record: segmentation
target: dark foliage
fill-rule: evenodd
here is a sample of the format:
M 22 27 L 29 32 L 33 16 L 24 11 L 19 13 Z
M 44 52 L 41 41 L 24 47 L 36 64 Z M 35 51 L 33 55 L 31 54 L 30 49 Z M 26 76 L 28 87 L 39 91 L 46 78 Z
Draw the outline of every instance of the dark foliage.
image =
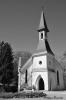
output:
M 15 53 L 14 54 L 14 60 L 16 63 L 17 65 L 18 63 L 19 57 L 23 58 L 22 59 L 21 65 L 23 66 L 30 57 L 31 55 L 32 54 L 26 51 L 19 51 Z
M 11 46 L 7 41 L 6 44 L 3 40 L 1 43 L 0 41 L 0 83 L 4 84 L 3 85 L 3 87 L 2 87 L 4 91 L 9 92 L 16 92 L 18 89 L 18 65 L 19 57 L 22 57 L 22 60 L 21 65 L 22 65 L 21 68 L 27 60 L 28 60 L 31 55 L 29 52 L 19 52 L 13 53 L 12 50 Z
M 0 81 L 5 87 L 6 84 L 10 84 L 12 82 L 13 74 L 13 56 L 12 49 L 9 43 L 7 41 L 6 44 L 3 40 L 1 43 L 0 41 L 0 76 L 2 76 L 1 80 Z

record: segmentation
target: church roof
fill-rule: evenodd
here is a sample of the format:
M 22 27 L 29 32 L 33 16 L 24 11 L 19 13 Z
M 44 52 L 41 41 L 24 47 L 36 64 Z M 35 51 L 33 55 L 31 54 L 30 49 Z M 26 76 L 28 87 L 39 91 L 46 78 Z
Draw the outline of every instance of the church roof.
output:
M 45 41 L 39 42 L 39 43 L 37 48 L 34 53 L 45 52 L 46 50 L 48 54 L 49 53 L 53 55 L 54 55 L 54 54 L 51 49 L 50 47 L 47 39 L 43 40 Z
M 49 32 L 49 30 L 47 26 L 44 14 L 43 10 L 41 14 L 40 22 L 39 26 L 38 31 L 45 30 L 47 32 Z
M 30 67 L 32 64 L 32 55 L 23 66 L 20 71 L 20 72 L 24 73 L 26 69 Z

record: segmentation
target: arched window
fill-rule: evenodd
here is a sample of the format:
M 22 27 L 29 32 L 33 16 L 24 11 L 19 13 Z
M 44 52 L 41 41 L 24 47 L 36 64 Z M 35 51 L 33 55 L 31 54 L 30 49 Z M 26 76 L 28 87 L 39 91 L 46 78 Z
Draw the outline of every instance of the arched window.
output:
M 41 39 L 43 39 L 43 33 L 41 33 Z
M 26 69 L 25 76 L 25 83 L 27 83 L 27 71 Z
M 39 90 L 44 90 L 44 82 L 42 78 L 40 78 L 39 81 Z
M 57 85 L 59 85 L 59 72 L 57 70 Z

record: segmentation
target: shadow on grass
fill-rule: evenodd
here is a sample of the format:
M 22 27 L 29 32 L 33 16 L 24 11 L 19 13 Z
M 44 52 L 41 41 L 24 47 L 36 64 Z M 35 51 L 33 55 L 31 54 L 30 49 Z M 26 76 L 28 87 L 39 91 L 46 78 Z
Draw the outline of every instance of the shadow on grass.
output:
M 32 92 L 26 92 L 14 93 L 6 93 L 2 94 L 4 93 L 0 94 L 0 98 L 7 98 L 5 99 L 10 98 L 33 98 L 46 97 L 47 95 L 45 93 L 41 92 L 34 92 L 30 91 Z

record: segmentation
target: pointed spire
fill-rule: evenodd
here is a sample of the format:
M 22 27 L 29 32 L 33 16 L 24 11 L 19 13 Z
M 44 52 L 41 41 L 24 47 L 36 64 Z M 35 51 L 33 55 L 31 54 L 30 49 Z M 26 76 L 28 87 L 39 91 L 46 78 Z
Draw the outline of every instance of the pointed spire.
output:
M 46 22 L 43 10 L 42 11 L 40 21 L 39 27 L 38 31 L 45 30 L 43 31 L 49 32 Z
M 47 32 L 49 32 L 46 22 L 43 10 L 42 11 L 40 21 L 38 32 L 39 32 L 39 42 L 35 53 L 36 53 L 40 52 L 38 53 L 42 52 L 46 51 L 46 52 L 51 54 L 54 55 L 54 54 L 51 49 L 49 45 L 47 36 Z

